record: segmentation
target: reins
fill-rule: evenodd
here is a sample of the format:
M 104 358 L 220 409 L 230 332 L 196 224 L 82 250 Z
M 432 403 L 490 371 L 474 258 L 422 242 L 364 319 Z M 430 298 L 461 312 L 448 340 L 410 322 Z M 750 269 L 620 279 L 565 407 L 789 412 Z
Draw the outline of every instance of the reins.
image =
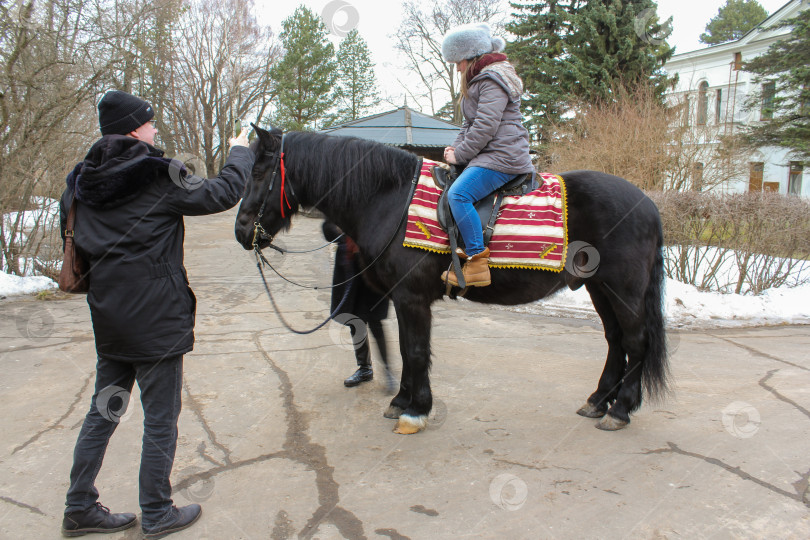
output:
M 300 335 L 304 335 L 312 333 L 320 329 L 340 313 L 342 308 L 349 296 L 353 283 L 349 283 L 346 287 L 343 295 L 338 305 L 326 320 L 309 330 L 303 331 L 292 328 L 284 318 L 276 303 L 267 283 L 266 279 L 264 275 L 261 263 L 257 263 L 263 283 L 266 292 L 276 313 L 282 324 L 287 330 Z M 278 275 L 283 278 L 267 261 L 260 253 L 261 258 Z
M 315 252 L 327 247 L 335 243 L 343 237 L 345 236 L 345 233 L 341 233 L 340 235 L 333 240 L 322 245 L 316 248 L 305 250 L 289 250 L 274 245 L 273 248 L 283 254 L 287 253 L 296 254 L 301 254 Z
M 273 267 L 263 254 L 259 243 L 261 239 L 270 239 L 268 246 L 282 254 L 289 253 L 306 253 L 316 251 L 332 244 L 341 238 L 343 233 L 334 240 L 314 249 L 299 251 L 292 251 L 276 246 L 272 243 L 273 237 L 266 232 L 260 222 L 273 189 L 276 176 L 280 167 L 282 180 L 280 198 L 282 217 L 284 217 L 284 202 L 289 209 L 293 209 L 286 194 L 285 186 L 289 186 L 293 199 L 297 201 L 291 182 L 285 185 L 286 173 L 283 159 L 284 135 L 282 135 L 279 151 L 272 154 L 275 158 L 272 174 L 268 190 L 254 222 L 253 249 L 257 259 L 257 264 L 265 290 L 277 315 L 286 329 L 297 334 L 310 334 L 323 327 L 340 312 L 348 297 L 353 284 L 353 280 L 364 273 L 375 264 L 390 247 L 397 235 L 399 229 L 407 216 L 407 211 L 414 194 L 421 172 L 423 160 L 419 158 L 402 214 L 390 238 L 384 247 L 374 259 L 360 271 L 351 277 L 339 283 L 326 286 L 313 286 L 297 283 L 285 277 Z M 347 285 L 342 298 L 338 305 L 325 321 L 310 330 L 303 331 L 292 328 L 283 317 L 272 295 L 263 270 L 264 264 L 283 280 L 298 287 L 315 290 L 330 289 Z

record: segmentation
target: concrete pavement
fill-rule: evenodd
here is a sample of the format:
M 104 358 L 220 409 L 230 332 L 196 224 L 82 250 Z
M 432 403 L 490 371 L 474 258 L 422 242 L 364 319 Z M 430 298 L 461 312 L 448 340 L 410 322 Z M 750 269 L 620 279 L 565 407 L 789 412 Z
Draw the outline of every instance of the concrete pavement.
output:
M 198 524 L 171 539 L 387 538 L 810 538 L 810 326 L 672 332 L 674 395 L 664 404 L 645 404 L 625 431 L 605 432 L 573 413 L 595 388 L 607 349 L 599 322 L 523 314 L 465 302 L 441 301 L 434 308 L 432 385 L 436 402 L 428 430 L 412 437 L 392 434 L 394 422 L 381 416 L 389 400 L 381 378 L 351 390 L 341 384 L 355 367 L 347 329 L 334 324 L 306 337 L 284 331 L 264 294 L 253 259 L 233 239 L 234 212 L 187 220 L 186 263 L 198 303 L 195 350 L 185 357 L 184 407 L 173 477 L 177 505 L 200 502 L 204 512 Z M 95 357 L 88 309 L 83 297 L 53 295 L 47 300 L 19 296 L 0 300 L 0 430 L 0 538 L 58 538 L 73 446 L 92 394 Z M 142 416 L 136 389 L 108 450 L 98 481 L 102 502 L 115 511 L 137 511 L 137 482 Z M 294 327 L 310 328 L 327 316 L 329 292 L 296 289 L 270 277 L 281 309 Z M 288 255 L 280 270 L 309 284 L 327 284 L 331 278 L 331 252 Z M 281 241 L 292 249 L 321 245 L 320 221 L 302 218 Z M 401 365 L 393 316 L 384 322 L 396 372 Z M 140 539 L 139 527 L 107 538 Z

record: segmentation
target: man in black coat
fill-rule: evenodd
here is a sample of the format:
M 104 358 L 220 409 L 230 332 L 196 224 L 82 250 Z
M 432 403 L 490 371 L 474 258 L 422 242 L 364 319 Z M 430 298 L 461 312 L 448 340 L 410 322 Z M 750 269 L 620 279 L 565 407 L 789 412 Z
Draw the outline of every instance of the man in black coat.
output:
M 110 91 L 98 103 L 101 138 L 67 177 L 67 187 L 61 199 L 62 232 L 64 237 L 67 212 L 75 196 L 77 203 L 74 231 L 75 248 L 90 263 L 88 301 L 98 355 L 95 391 L 75 448 L 62 531 L 65 536 L 78 536 L 92 532 L 115 532 L 135 525 L 135 514 L 113 514 L 99 502 L 95 483 L 109 440 L 127 405 L 134 381 L 138 382 L 145 419 L 139 480 L 139 500 L 142 513 L 142 528 L 146 538 L 157 538 L 188 527 L 200 516 L 201 508 L 196 504 L 178 508 L 172 504 L 170 477 L 176 449 L 181 398 L 183 355 L 193 349 L 196 299 L 189 285 L 183 262 L 184 215 L 207 215 L 230 209 L 240 200 L 254 161 L 245 132 L 230 141 L 231 151 L 219 176 L 208 180 L 189 175 L 181 163 L 164 158 L 163 152 L 153 146 L 156 130 L 151 122 L 155 112 L 148 102 L 124 92 Z
M 337 241 L 337 249 L 333 274 L 333 283 L 330 312 L 334 313 L 337 308 L 342 307 L 335 315 L 335 320 L 350 328 L 358 368 L 351 376 L 344 380 L 345 387 L 353 387 L 373 379 L 373 373 L 367 328 L 371 331 L 377 344 L 384 370 L 386 389 L 390 394 L 396 392 L 398 386 L 391 373 L 388 360 L 387 347 L 382 322 L 388 315 L 390 300 L 367 285 L 359 274 L 364 266 L 359 262 L 357 246 L 348 236 L 343 235 L 339 227 L 328 221 L 324 221 L 322 228 L 324 236 L 330 242 Z M 339 285 L 350 279 L 350 283 Z

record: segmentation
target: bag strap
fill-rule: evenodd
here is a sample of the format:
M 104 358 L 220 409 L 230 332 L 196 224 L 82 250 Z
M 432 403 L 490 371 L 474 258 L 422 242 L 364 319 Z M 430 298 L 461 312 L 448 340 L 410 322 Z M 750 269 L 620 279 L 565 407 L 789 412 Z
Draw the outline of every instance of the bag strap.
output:
M 68 212 L 66 227 L 65 232 L 65 237 L 73 238 L 74 236 L 75 219 L 77 208 L 77 203 L 74 192 L 71 202 L 71 205 Z

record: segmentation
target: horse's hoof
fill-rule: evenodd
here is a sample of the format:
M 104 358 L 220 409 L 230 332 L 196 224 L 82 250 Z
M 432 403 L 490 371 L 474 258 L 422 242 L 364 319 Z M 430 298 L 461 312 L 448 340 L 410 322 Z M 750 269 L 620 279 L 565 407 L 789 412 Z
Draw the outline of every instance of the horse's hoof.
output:
M 614 417 L 610 415 L 606 415 L 595 425 L 599 429 L 609 431 L 614 431 L 622 429 L 628 425 L 630 421 L 625 421 Z
M 404 409 L 393 405 L 389 405 L 389 406 L 384 413 L 384 417 L 391 419 L 398 419 L 401 415 Z
M 413 434 L 418 432 L 424 430 L 427 424 L 427 416 L 413 416 L 405 414 L 401 414 L 394 429 L 394 433 L 403 434 Z
M 592 404 L 587 402 L 575 412 L 579 415 L 590 418 L 602 418 L 606 414 L 607 410 L 601 410 Z

